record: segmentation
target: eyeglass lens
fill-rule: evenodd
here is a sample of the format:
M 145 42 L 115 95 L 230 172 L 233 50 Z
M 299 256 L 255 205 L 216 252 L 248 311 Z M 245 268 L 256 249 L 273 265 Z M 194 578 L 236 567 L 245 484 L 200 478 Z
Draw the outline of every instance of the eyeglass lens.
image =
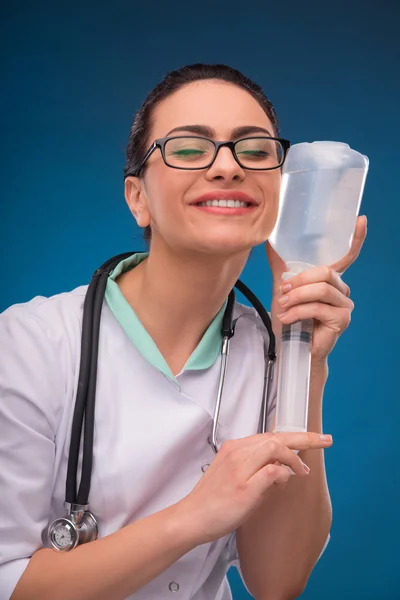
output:
M 189 137 L 182 137 L 172 138 L 165 143 L 165 158 L 167 163 L 171 166 L 187 169 L 196 168 L 201 168 L 210 165 L 214 156 L 215 148 L 213 142 L 204 138 L 187 136 Z M 235 149 L 237 157 L 240 163 L 244 168 L 263 169 L 268 169 L 275 168 L 281 165 L 283 160 L 284 150 L 280 142 L 266 137 L 251 137 L 236 142 Z

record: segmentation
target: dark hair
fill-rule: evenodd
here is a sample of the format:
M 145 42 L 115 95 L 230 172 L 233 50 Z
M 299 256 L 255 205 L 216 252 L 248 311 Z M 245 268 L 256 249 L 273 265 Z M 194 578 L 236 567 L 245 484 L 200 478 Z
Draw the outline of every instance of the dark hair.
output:
M 166 76 L 147 96 L 141 107 L 135 114 L 131 127 L 126 153 L 127 158 L 124 170 L 124 178 L 131 172 L 135 172 L 141 163 L 150 145 L 149 134 L 151 129 L 153 112 L 156 106 L 180 88 L 193 82 L 204 80 L 221 80 L 238 86 L 250 93 L 260 105 L 272 122 L 277 136 L 279 136 L 279 124 L 273 105 L 266 96 L 260 86 L 245 76 L 239 71 L 224 64 L 207 64 L 197 63 L 169 72 Z M 144 232 L 144 237 L 147 243 L 151 238 L 151 229 L 149 225 Z M 143 177 L 146 167 L 145 163 L 138 177 Z

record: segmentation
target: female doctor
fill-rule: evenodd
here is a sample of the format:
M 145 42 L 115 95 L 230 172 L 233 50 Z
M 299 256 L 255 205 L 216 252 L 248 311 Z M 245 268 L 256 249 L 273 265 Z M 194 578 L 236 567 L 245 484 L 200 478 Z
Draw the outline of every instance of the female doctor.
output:
M 125 198 L 135 219 L 151 238 L 150 251 L 123 260 L 108 278 L 101 319 L 90 508 L 97 518 L 100 538 L 61 554 L 48 546 L 46 532 L 53 519 L 64 515 L 65 483 L 72 417 L 79 370 L 82 311 L 87 285 L 49 298 L 39 297 L 9 308 L 0 317 L 1 358 L 0 363 L 1 468 L 0 485 L 0 599 L 100 600 L 139 599 L 226 600 L 231 598 L 226 572 L 232 563 L 238 567 L 248 591 L 258 600 L 295 598 L 301 593 L 328 540 L 331 521 L 331 507 L 324 465 L 324 450 L 332 445 L 331 436 L 322 435 L 322 396 L 328 373 L 327 359 L 341 333 L 348 327 L 353 307 L 348 287 L 339 276 L 356 260 L 366 235 L 366 217 L 359 217 L 351 250 L 339 263 L 309 269 L 282 285 L 281 276 L 287 267 L 267 243 L 266 249 L 273 279 L 272 322 L 278 341 L 281 324 L 314 317 L 308 433 L 273 433 L 276 387 L 268 408 L 268 433 L 256 434 L 264 367 L 261 320 L 239 319 L 232 341 L 218 431 L 220 450 L 215 456 L 208 440 L 219 372 L 222 315 L 229 292 L 242 272 L 252 248 L 267 241 L 277 218 L 281 169 L 251 170 L 236 160 L 230 147 L 221 147 L 211 165 L 197 170 L 185 169 L 186 159 L 179 164 L 180 146 L 157 147 L 145 158 L 155 139 L 191 136 L 205 149 L 210 144 L 202 139 L 224 141 L 255 137 L 279 138 L 276 113 L 260 87 L 229 66 L 196 64 L 171 72 L 149 95 L 135 117 L 130 133 L 125 174 Z M 235 318 L 251 310 L 236 302 Z M 210 207 L 205 201 L 233 199 L 236 203 L 215 202 Z

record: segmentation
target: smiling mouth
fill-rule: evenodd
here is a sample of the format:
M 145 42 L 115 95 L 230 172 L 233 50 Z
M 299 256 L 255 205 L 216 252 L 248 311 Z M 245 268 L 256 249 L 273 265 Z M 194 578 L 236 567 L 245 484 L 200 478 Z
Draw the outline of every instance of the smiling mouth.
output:
M 195 204 L 195 206 L 202 207 L 208 207 L 229 208 L 245 208 L 253 206 L 249 203 L 237 200 L 229 199 L 216 199 L 214 200 L 210 200 L 202 202 Z

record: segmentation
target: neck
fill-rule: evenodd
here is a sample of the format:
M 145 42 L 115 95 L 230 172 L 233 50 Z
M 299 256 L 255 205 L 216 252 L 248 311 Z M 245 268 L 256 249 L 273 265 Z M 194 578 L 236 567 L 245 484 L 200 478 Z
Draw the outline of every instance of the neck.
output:
M 215 256 L 203 253 L 177 252 L 170 248 L 159 244 L 154 239 L 148 258 L 133 269 L 116 279 L 121 291 L 156 344 L 174 375 L 179 373 L 199 342 L 210 323 L 219 311 L 243 269 L 249 254 L 247 250 L 228 257 Z

